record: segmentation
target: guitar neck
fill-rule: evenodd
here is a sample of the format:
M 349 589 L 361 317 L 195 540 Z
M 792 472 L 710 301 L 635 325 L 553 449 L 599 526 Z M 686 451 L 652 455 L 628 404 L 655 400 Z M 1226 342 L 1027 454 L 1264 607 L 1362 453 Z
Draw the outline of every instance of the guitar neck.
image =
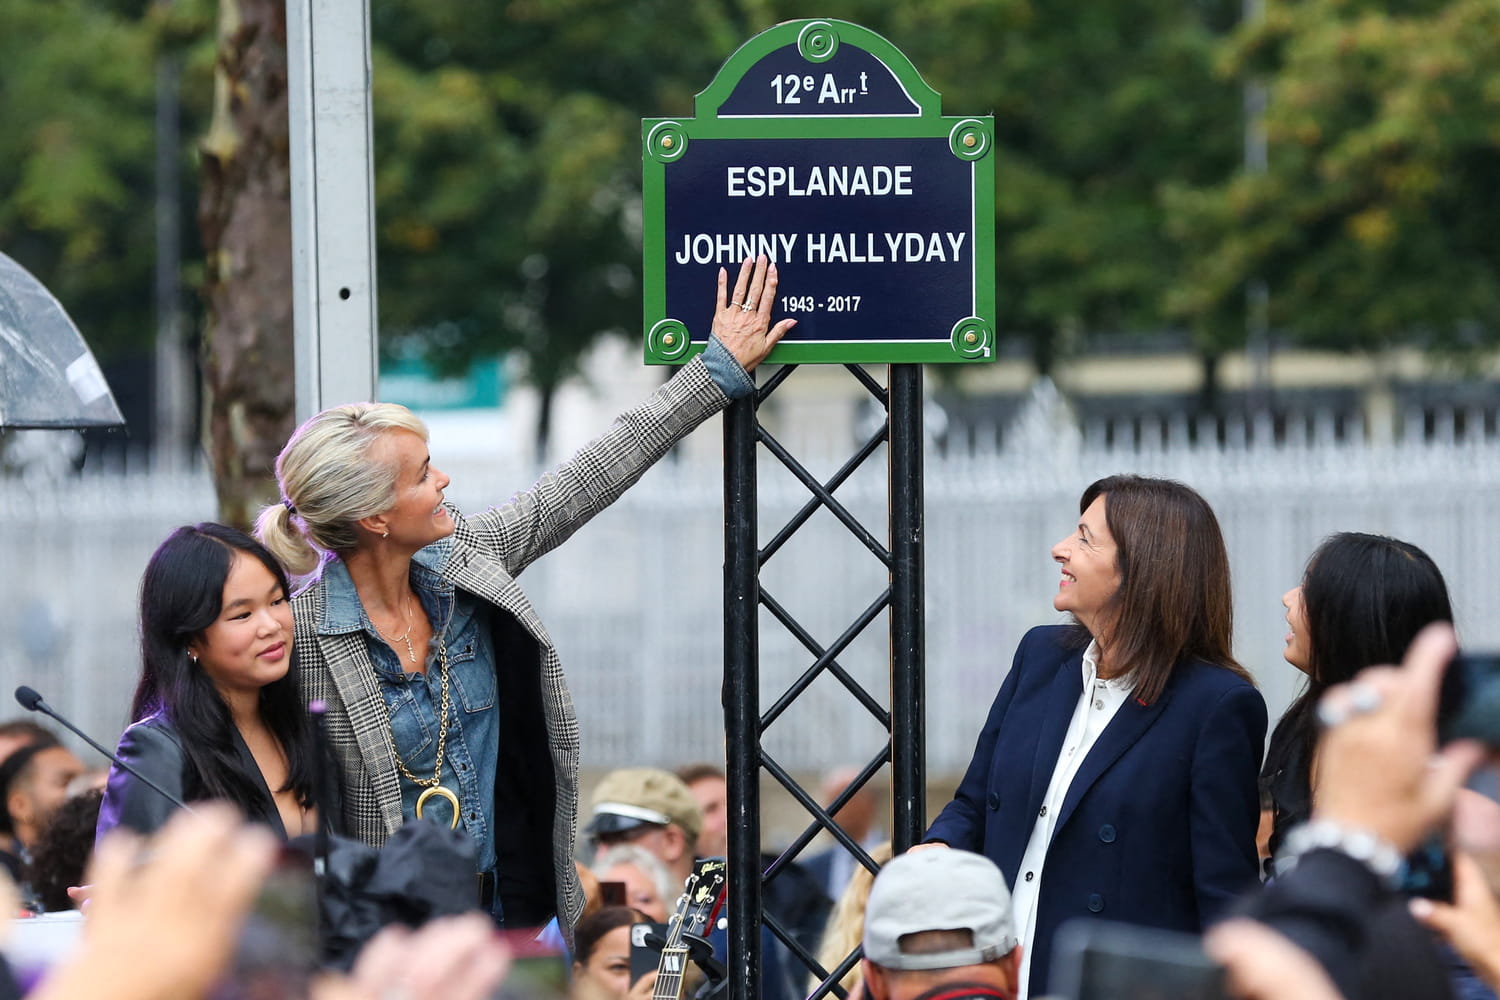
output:
M 658 969 L 658 975 L 652 996 L 654 1000 L 680 1000 L 687 961 L 688 951 L 686 947 L 669 947 L 663 949 Z

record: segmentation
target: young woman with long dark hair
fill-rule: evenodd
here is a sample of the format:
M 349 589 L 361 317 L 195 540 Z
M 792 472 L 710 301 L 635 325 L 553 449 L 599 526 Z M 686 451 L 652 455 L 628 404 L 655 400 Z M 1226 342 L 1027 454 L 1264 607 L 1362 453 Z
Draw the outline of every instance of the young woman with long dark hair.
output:
M 288 580 L 282 567 L 259 542 L 242 532 L 220 524 L 204 523 L 176 529 L 154 552 L 143 575 L 140 594 L 141 675 L 132 706 L 133 723 L 123 735 L 116 753 L 179 800 L 225 799 L 286 838 L 313 831 L 316 820 L 313 799 L 314 750 L 308 719 L 289 671 L 292 660 L 293 626 Z M 111 770 L 98 824 L 98 835 L 120 825 L 142 832 L 155 831 L 175 808 L 171 801 L 118 766 Z
M 1308 676 L 1308 686 L 1286 711 L 1272 733 L 1261 781 L 1271 800 L 1273 826 L 1269 846 L 1273 859 L 1287 831 L 1310 816 L 1314 790 L 1312 776 L 1318 729 L 1316 706 L 1329 687 L 1348 681 L 1368 666 L 1401 662 L 1410 643 L 1426 624 L 1454 619 L 1448 592 L 1441 570 L 1425 552 L 1409 543 L 1381 535 L 1347 532 L 1329 536 L 1310 557 L 1300 584 L 1282 596 L 1288 627 L 1283 658 Z

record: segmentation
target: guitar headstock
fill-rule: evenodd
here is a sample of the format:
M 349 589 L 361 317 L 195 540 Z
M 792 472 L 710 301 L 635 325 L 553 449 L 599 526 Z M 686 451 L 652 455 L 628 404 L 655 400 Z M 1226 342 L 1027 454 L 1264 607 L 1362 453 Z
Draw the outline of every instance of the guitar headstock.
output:
M 727 862 L 723 857 L 702 858 L 695 862 L 693 871 L 686 883 L 683 897 L 680 901 L 674 923 L 683 931 L 703 936 L 709 930 L 722 902 L 727 884 Z
M 687 967 L 689 947 L 684 944 L 683 935 L 689 933 L 702 937 L 707 935 L 723 901 L 727 884 L 727 861 L 720 856 L 696 861 L 672 916 L 658 969 L 658 976 L 652 995 L 654 1000 L 681 1000 L 684 973 Z

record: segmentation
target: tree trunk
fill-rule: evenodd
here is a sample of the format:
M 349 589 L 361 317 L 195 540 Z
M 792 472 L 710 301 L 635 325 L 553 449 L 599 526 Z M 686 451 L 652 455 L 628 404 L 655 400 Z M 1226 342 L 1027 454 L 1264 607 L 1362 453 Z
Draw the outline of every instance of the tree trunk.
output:
M 275 498 L 274 459 L 294 427 L 295 406 L 287 101 L 286 17 L 284 0 L 220 0 L 213 120 L 201 145 L 203 184 L 198 218 L 206 253 L 205 295 L 207 310 L 203 363 L 210 452 L 221 520 L 247 527 L 259 505 Z

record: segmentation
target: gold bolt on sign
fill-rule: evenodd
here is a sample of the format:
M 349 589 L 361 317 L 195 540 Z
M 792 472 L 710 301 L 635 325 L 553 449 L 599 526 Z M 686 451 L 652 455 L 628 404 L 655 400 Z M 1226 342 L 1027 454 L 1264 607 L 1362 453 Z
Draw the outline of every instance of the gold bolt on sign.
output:
M 965 334 L 965 342 L 972 345 L 977 342 L 977 335 L 974 331 L 970 331 Z
M 663 137 L 661 144 L 664 149 L 672 149 L 675 143 L 673 138 L 671 135 Z
M 972 133 L 964 135 L 963 143 L 966 147 L 973 148 L 977 143 L 977 137 Z
M 671 333 L 665 333 L 662 338 L 664 346 L 671 347 L 675 344 L 675 335 Z

